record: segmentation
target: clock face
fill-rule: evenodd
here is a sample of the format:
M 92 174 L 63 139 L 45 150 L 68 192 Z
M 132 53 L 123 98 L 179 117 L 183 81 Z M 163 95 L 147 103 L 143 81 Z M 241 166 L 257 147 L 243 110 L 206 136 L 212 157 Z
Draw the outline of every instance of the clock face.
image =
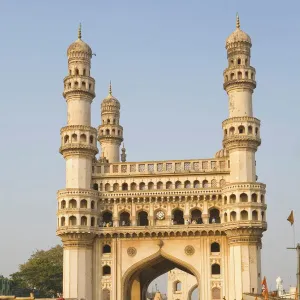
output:
M 162 220 L 164 219 L 165 215 L 166 214 L 162 211 L 158 211 L 156 214 L 157 219 Z

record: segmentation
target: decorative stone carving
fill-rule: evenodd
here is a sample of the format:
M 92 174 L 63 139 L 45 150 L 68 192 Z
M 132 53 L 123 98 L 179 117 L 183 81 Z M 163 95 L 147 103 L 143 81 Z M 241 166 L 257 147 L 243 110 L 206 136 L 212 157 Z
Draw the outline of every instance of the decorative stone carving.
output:
M 132 247 L 129 247 L 127 250 L 128 257 L 129 256 L 134 257 L 135 256 L 137 252 L 136 248 Z
M 193 246 L 189 245 L 187 246 L 186 246 L 184 250 L 186 254 L 187 255 L 191 256 L 192 255 L 195 253 L 195 250 Z

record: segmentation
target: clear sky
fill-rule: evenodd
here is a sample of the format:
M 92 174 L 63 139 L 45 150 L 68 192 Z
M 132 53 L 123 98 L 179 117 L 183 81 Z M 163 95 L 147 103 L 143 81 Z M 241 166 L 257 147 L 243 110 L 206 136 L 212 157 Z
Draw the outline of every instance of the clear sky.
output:
M 300 163 L 299 157 L 300 143 L 299 130 L 300 36 L 299 1 L 243 1 L 233 0 L 187 1 L 173 0 L 155 1 L 125 0 L 97 1 L 1 1 L 1 68 L 0 133 L 2 137 L 1 153 L 0 268 L 0 274 L 8 275 L 17 270 L 18 264 L 23 263 L 35 249 L 46 249 L 60 242 L 55 235 L 56 223 L 56 191 L 65 185 L 65 163 L 58 151 L 60 144 L 60 128 L 66 124 L 66 104 L 62 96 L 64 78 L 67 74 L 66 48 L 77 38 L 78 23 L 82 22 L 83 39 L 93 48 L 92 74 L 96 81 L 96 98 L 93 104 L 93 127 L 100 124 L 100 102 L 107 94 L 109 79 L 113 84 L 113 93 L 121 102 L 121 121 L 129 160 L 183 159 L 212 157 L 221 148 L 222 136 L 221 122 L 228 117 L 227 95 L 222 87 L 223 81 L 222 74 L 226 64 L 225 38 L 235 29 L 235 13 L 240 12 L 241 28 L 251 36 L 253 44 L 252 53 L 252 64 L 257 70 L 257 88 L 254 94 L 254 113 L 262 122 L 261 132 L 262 144 L 257 154 L 257 173 L 260 181 L 267 184 L 268 222 L 268 231 L 264 234 L 262 256 L 263 273 L 267 278 L 271 287 L 275 288 L 275 278 L 280 275 L 287 286 L 295 283 L 296 263 L 296 253 L 285 249 L 293 244 L 292 228 L 286 220 L 291 209 L 295 209 L 296 227 L 296 239 L 300 242 L 300 201 L 298 192 Z

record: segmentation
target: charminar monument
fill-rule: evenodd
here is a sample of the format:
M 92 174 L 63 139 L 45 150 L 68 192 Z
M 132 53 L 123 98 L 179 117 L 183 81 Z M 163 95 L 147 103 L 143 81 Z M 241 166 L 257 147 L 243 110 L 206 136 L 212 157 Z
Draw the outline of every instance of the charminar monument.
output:
M 192 289 L 199 288 L 199 300 L 215 299 L 240 300 L 243 293 L 261 293 L 261 237 L 267 227 L 266 220 L 265 185 L 257 181 L 255 154 L 260 143 L 260 121 L 253 115 L 252 95 L 256 86 L 255 71 L 250 59 L 251 39 L 241 28 L 238 16 L 235 30 L 226 40 L 228 65 L 224 72 L 224 88 L 228 96 L 228 118 L 222 122 L 223 138 L 223 147 L 211 158 L 187 160 L 127 162 L 123 142 L 123 129 L 120 117 L 120 101 L 113 95 L 111 85 L 107 97 L 102 100 L 98 129 L 91 127 L 91 105 L 95 95 L 95 81 L 91 74 L 92 49 L 82 39 L 80 28 L 78 38 L 67 50 L 68 62 L 68 71 L 64 81 L 64 96 L 67 106 L 67 125 L 61 129 L 61 143 L 60 152 L 66 161 L 66 187 L 58 192 L 58 222 L 57 235 L 61 237 L 64 249 L 63 297 L 90 300 L 146 300 L 148 285 L 157 277 L 169 271 L 173 289 L 183 286 L 179 276 L 173 276 L 171 270 L 176 269 L 189 273 L 194 280 Z M 97 140 L 100 144 L 101 154 L 96 158 L 98 151 Z M 177 299 L 183 299 L 178 289 Z

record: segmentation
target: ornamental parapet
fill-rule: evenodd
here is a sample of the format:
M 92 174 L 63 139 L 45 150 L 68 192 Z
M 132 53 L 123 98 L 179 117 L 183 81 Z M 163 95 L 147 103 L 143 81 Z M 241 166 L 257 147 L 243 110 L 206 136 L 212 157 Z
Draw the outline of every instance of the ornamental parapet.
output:
M 92 248 L 94 239 L 95 238 L 95 234 L 88 232 L 83 232 L 79 234 L 76 232 L 65 232 L 61 234 L 58 235 L 61 237 L 63 243 L 63 247 L 66 249 L 71 248 Z
M 223 140 L 223 147 L 227 149 L 228 150 L 240 148 L 248 148 L 253 150 L 256 151 L 259 145 L 260 147 L 261 143 L 261 139 L 257 136 L 249 135 L 238 134 L 234 134 L 229 136 L 225 136 Z
M 57 191 L 57 198 L 58 200 L 66 198 L 71 198 L 75 197 L 84 198 L 99 198 L 99 192 L 95 190 L 91 189 L 72 188 L 66 188 Z
M 75 94 L 81 93 L 82 94 L 86 94 L 89 100 L 91 97 L 91 101 L 95 96 L 95 81 L 92 77 L 80 75 L 72 75 L 64 78 L 64 90 L 63 95 L 65 98 L 68 97 L 74 93 Z
M 254 117 L 244 116 L 240 117 L 232 117 L 227 119 L 222 122 L 222 125 L 223 129 L 227 128 L 227 126 L 232 124 L 235 123 L 239 123 L 239 125 L 240 125 L 245 122 L 247 122 L 247 124 L 255 125 L 256 127 L 260 127 L 260 120 Z
M 266 190 L 266 185 L 262 183 L 258 182 L 238 182 L 234 183 L 228 183 L 222 188 L 222 192 L 224 193 L 235 192 L 235 191 L 244 192 L 245 190 L 249 190 L 253 192 L 260 192 L 264 194 L 265 194 Z
M 133 198 L 156 198 L 165 197 L 169 198 L 184 197 L 191 197 L 191 201 L 195 196 L 204 196 L 203 199 L 205 199 L 205 196 L 214 195 L 220 195 L 222 192 L 221 188 L 205 188 L 201 189 L 192 189 L 170 190 L 150 190 L 152 191 L 146 190 L 131 191 L 109 192 L 100 192 L 100 198 L 105 199 L 109 199 L 126 198 L 124 199 Z
M 227 93 L 232 90 L 243 89 L 249 90 L 252 91 L 256 88 L 256 81 L 252 79 L 248 78 L 243 78 L 245 79 L 229 79 L 229 80 L 224 82 L 223 87 L 227 92 Z
M 195 225 L 192 224 L 188 225 L 180 225 L 158 226 L 131 226 L 109 227 L 89 227 L 83 228 L 83 226 L 76 226 L 60 227 L 57 231 L 57 235 L 63 235 L 68 233 L 81 234 L 91 233 L 104 238 L 130 238 L 149 237 L 154 238 L 171 237 L 184 236 L 188 237 L 195 236 L 212 236 L 216 235 L 218 236 L 225 235 L 224 230 L 222 224 L 201 224 Z
M 60 134 L 64 136 L 65 133 L 69 133 L 74 134 L 74 133 L 78 135 L 78 140 L 80 137 L 81 136 L 77 134 L 89 132 L 90 135 L 94 137 L 98 136 L 97 135 L 97 131 L 96 128 L 90 126 L 84 125 L 67 125 L 69 126 L 62 127 L 60 131 Z
M 222 174 L 229 174 L 230 170 L 228 167 L 228 158 L 223 157 L 207 160 L 185 160 L 165 161 L 127 162 L 106 164 L 98 163 L 94 165 L 93 178 L 112 177 L 127 177 L 128 175 L 133 176 L 140 176 L 167 175 L 171 176 L 194 174 L 205 174 L 209 173 Z

